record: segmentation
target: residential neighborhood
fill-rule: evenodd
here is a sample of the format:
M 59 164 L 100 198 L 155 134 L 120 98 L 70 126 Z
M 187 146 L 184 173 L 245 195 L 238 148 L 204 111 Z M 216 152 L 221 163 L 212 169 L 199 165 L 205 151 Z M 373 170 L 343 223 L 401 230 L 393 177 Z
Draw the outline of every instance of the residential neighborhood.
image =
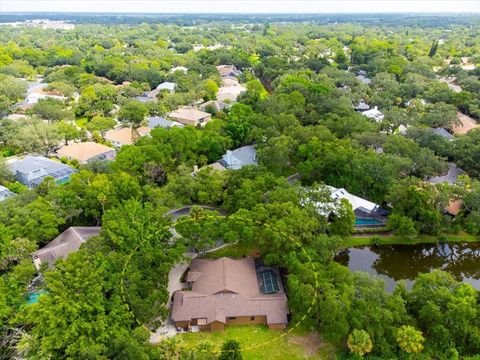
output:
M 356 1 L 132 1 L 2 0 L 0 12 L 0 359 L 281 360 L 479 360 L 480 340 L 480 9 L 474 0 Z

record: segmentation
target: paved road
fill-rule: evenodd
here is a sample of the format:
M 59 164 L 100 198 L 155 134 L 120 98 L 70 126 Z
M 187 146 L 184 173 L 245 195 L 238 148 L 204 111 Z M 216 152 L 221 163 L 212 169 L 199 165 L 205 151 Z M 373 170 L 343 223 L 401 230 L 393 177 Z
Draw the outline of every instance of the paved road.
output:
M 214 207 L 203 205 L 189 205 L 181 208 L 171 210 L 166 213 L 165 216 L 171 216 L 173 222 L 177 222 L 175 221 L 180 217 L 184 216 L 188 216 L 191 208 L 195 206 L 197 206 L 203 209 L 207 210 L 218 211 L 221 215 L 225 215 L 228 214 L 224 211 Z

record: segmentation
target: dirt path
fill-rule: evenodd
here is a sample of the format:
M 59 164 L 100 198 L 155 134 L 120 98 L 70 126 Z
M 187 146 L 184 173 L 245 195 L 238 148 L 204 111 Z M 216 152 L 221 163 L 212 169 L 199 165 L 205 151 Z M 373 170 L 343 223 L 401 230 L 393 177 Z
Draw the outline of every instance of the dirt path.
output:
M 288 342 L 301 346 L 304 350 L 304 354 L 306 358 L 315 357 L 322 346 L 326 345 L 320 338 L 319 334 L 315 331 L 313 331 L 304 336 L 295 335 L 288 338 Z

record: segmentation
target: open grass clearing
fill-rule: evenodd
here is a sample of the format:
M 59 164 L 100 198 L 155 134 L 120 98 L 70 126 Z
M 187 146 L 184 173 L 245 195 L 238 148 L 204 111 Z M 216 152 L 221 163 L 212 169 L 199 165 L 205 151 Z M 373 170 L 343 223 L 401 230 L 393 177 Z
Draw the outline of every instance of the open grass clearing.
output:
M 234 339 L 239 342 L 244 360 L 301 360 L 305 359 L 316 360 L 334 359 L 335 349 L 331 344 L 325 342 L 319 337 L 317 333 L 298 328 L 291 331 L 278 331 L 270 330 L 265 326 L 250 326 L 236 326 L 226 327 L 224 332 L 218 332 L 214 333 L 208 332 L 179 334 L 178 336 L 184 343 L 188 347 L 196 347 L 199 343 L 207 341 L 213 344 L 218 350 L 224 341 L 230 339 Z

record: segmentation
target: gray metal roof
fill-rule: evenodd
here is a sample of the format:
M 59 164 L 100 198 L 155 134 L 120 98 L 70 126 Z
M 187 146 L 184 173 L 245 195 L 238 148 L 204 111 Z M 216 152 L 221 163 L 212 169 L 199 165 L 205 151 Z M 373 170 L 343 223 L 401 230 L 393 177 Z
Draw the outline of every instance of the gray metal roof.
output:
M 15 195 L 15 193 L 14 193 L 7 188 L 3 186 L 0 185 L 0 201 L 5 200 L 7 198 Z
M 453 139 L 454 138 L 452 134 L 451 134 L 446 130 L 443 128 L 434 128 L 433 131 L 435 134 L 443 137 L 449 140 Z
M 221 162 L 226 168 L 231 169 L 239 169 L 246 165 L 257 165 L 258 163 L 256 157 L 256 149 L 252 146 L 246 146 L 239 148 L 232 151 L 229 150 L 222 158 Z
M 26 156 L 22 159 L 17 160 L 9 164 L 14 175 L 19 181 L 22 174 L 27 176 L 29 182 L 38 185 L 45 177 L 50 176 L 56 179 L 60 179 L 77 172 L 77 170 L 67 165 L 60 162 L 51 160 L 47 158 L 39 156 Z M 30 184 L 26 184 L 24 185 L 30 186 Z
M 180 127 L 184 127 L 184 125 L 174 121 L 168 120 L 162 117 L 151 117 L 149 118 L 148 119 L 148 127 L 152 129 L 153 128 L 157 127 L 164 128 L 169 128 L 177 126 Z

